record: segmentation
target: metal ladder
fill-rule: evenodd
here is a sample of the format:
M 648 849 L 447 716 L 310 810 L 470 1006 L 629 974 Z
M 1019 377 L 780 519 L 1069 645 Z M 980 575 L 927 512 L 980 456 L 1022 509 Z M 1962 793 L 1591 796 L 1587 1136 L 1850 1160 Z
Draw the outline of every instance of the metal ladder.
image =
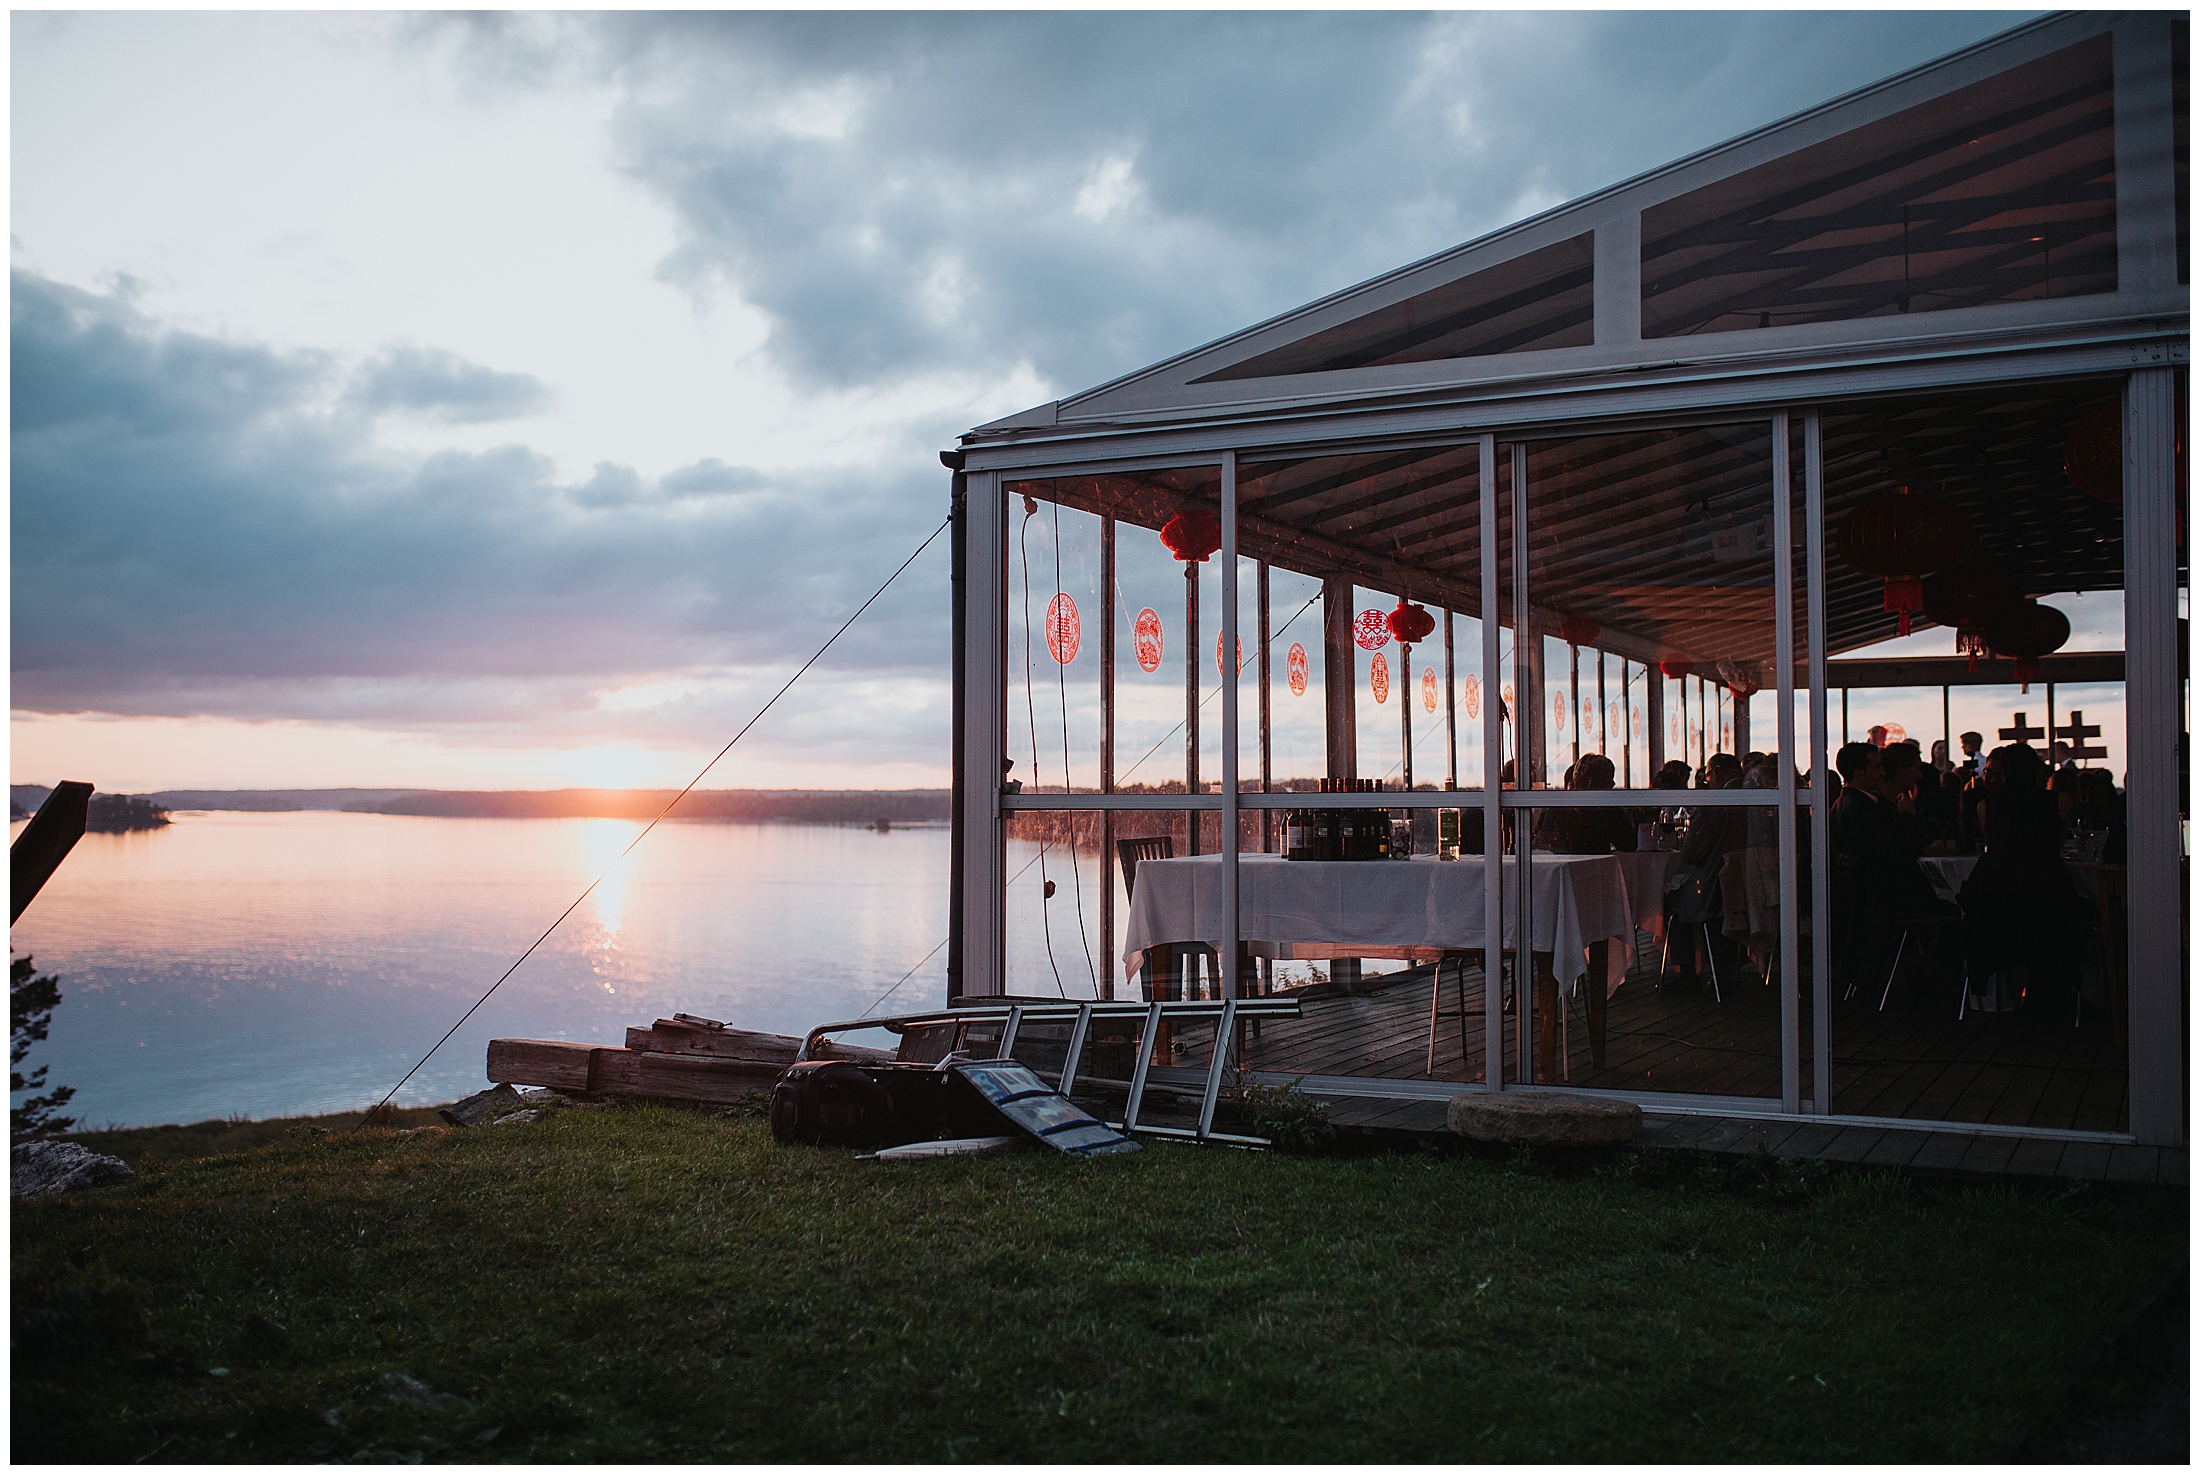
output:
M 898 1034 L 910 1027 L 955 1024 L 958 1043 L 970 1024 L 1000 1023 L 997 1057 L 1011 1059 L 1018 1034 L 1027 1021 L 1069 1019 L 1072 1023 L 1063 1066 L 1055 1087 L 1066 1098 L 1074 1087 L 1081 1058 L 1095 1019 L 1141 1019 L 1136 1061 L 1122 1119 L 1107 1124 L 1120 1132 L 1253 1147 L 1269 1146 L 1264 1138 L 1215 1131 L 1213 1121 L 1238 1021 L 1250 1018 L 1295 1018 L 1301 1010 L 1295 997 L 1188 1001 L 1079 1001 L 964 1004 L 933 1011 L 822 1024 L 811 1029 L 803 1039 L 802 1058 L 811 1058 L 825 1036 L 854 1029 L 885 1028 Z M 1215 1043 L 1207 1069 L 1196 1128 L 1142 1123 L 1140 1119 L 1160 1026 L 1167 1022 L 1215 1019 Z

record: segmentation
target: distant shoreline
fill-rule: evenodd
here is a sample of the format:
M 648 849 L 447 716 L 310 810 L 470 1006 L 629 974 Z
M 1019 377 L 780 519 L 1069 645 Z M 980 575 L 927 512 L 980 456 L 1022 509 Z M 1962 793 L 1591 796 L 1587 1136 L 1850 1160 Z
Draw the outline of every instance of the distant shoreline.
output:
M 672 789 L 591 789 L 466 791 L 349 788 L 345 789 L 167 790 L 136 796 L 163 811 L 338 812 L 465 818 L 655 818 L 679 791 Z M 877 825 L 945 822 L 951 817 L 949 789 L 898 790 L 698 790 L 687 795 L 672 813 L 673 819 Z M 11 785 L 12 808 L 34 812 L 51 790 L 41 785 Z

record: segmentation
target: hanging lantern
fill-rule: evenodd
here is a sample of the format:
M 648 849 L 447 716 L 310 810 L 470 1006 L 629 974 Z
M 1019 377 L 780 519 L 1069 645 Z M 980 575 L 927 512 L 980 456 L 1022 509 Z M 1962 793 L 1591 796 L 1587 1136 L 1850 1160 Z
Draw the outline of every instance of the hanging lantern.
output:
M 1601 627 L 1593 620 L 1577 615 L 1566 615 L 1560 622 L 1558 629 L 1559 636 L 1573 647 L 1594 643 L 1601 632 Z
M 1761 671 L 1756 663 L 1730 660 L 1720 660 L 1714 664 L 1713 670 L 1718 679 L 1726 685 L 1730 693 L 1736 700 L 1745 701 L 1762 689 Z
M 1923 610 L 1923 580 L 1958 561 L 1968 537 L 1967 521 L 1961 509 L 1944 498 L 1912 493 L 1906 485 L 1894 493 L 1873 498 L 1851 511 L 1841 524 L 1836 537 L 1843 558 L 1858 572 L 1884 580 L 1883 610 L 1898 615 L 1900 635 L 1909 635 L 1912 615 Z
M 1994 566 L 1966 561 L 1927 579 L 1925 589 L 1925 613 L 1935 622 L 1955 628 L 1955 653 L 1969 657 L 1969 671 L 1977 672 L 1980 659 L 1990 653 L 1984 630 L 1993 617 L 2022 598 L 2013 578 Z
M 1165 524 L 1160 533 L 1160 539 L 1179 562 L 1201 563 L 1220 549 L 1221 531 L 1219 520 L 1215 514 L 1199 507 L 1187 507 Z
M 2063 469 L 2071 481 L 2091 499 L 2115 506 L 2122 502 L 2122 401 L 2114 400 L 2095 407 L 2076 422 L 2065 440 Z
M 1693 663 L 1679 658 L 1666 658 L 1659 662 L 1660 673 L 1668 679 L 1679 680 L 1693 674 Z
M 1408 604 L 1402 596 L 1397 605 L 1384 619 L 1384 627 L 1390 636 L 1405 645 L 1411 645 L 1425 638 L 1435 630 L 1436 622 L 1426 609 L 1418 605 Z
M 2013 660 L 2013 677 L 2027 693 L 2031 682 L 2039 678 L 2039 659 L 2063 646 L 2071 635 L 2071 626 L 2066 616 L 2059 610 L 2030 599 L 2020 599 L 1996 614 L 1986 632 L 1986 639 L 1996 654 Z

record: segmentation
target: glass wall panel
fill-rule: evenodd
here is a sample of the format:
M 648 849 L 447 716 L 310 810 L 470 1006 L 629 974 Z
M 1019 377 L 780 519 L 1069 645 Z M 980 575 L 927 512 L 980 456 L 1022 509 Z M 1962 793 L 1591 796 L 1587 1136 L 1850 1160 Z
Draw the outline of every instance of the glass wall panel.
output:
M 2118 281 L 2112 41 L 2103 35 L 1654 206 L 1642 217 L 1642 336 L 1650 338 L 1765 328 L 2113 292 Z
M 1269 568 L 1269 667 L 1270 757 L 1273 787 L 1278 791 L 1312 790 L 1327 773 L 1324 670 L 1321 640 L 1323 625 L 1322 584 L 1318 578 L 1280 566 Z
M 1538 710 L 1544 729 L 1543 755 L 1554 788 L 1585 754 L 1607 758 L 1617 787 L 1646 789 L 1654 778 L 1647 761 L 1634 762 L 1628 657 L 1663 663 L 1664 749 L 1699 771 L 1712 754 L 1737 750 L 1735 688 L 1752 691 L 1773 685 L 1772 449 L 1766 425 L 1756 424 L 1576 438 L 1535 444 L 1529 455 L 1529 602 L 1543 629 Z
M 1829 697 L 1832 755 L 1846 783 L 1830 817 L 1833 995 L 1829 1050 L 1835 1112 L 2040 1127 L 2118 1130 L 2127 1122 L 2123 878 L 2122 526 L 2119 479 L 2093 474 L 2100 461 L 2117 467 L 2114 383 L 1859 406 L 1826 419 L 1827 605 L 1833 679 L 1843 685 Z M 1894 522 L 1937 529 L 1919 598 L 1896 598 L 1863 530 Z M 1955 739 L 1944 769 L 1931 761 L 1944 734 Z M 1908 635 L 1890 605 L 1914 603 Z
M 1101 907 L 1101 891 L 1107 880 L 1102 845 L 1102 815 L 1094 811 L 1013 811 L 1006 815 L 1006 865 L 1004 886 L 1006 991 L 1012 995 L 1072 999 L 1106 997 L 1108 948 Z
M 1102 519 L 1090 513 L 1013 491 L 1008 498 L 1007 720 L 1006 751 L 1025 792 L 1097 792 L 1100 787 L 1101 714 L 1099 624 L 1105 618 L 1100 592 Z
M 1507 1080 L 1579 1087 L 1778 1099 L 1783 1085 L 1779 971 L 1781 928 L 1777 806 L 1690 806 L 1678 793 L 1667 806 L 1532 810 L 1529 990 L 1524 1017 L 1516 997 L 1508 1008 Z M 1508 864 L 1508 887 L 1517 875 L 1516 861 Z

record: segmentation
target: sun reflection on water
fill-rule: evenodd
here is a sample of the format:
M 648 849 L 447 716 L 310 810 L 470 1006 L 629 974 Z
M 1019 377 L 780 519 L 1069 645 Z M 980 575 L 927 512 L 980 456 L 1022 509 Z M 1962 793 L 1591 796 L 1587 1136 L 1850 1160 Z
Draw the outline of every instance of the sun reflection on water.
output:
M 626 892 L 634 857 L 619 858 L 642 828 L 640 822 L 615 819 L 589 820 L 583 832 L 583 855 L 588 876 L 603 875 L 591 896 L 603 949 L 610 950 L 616 946 L 626 908 Z

